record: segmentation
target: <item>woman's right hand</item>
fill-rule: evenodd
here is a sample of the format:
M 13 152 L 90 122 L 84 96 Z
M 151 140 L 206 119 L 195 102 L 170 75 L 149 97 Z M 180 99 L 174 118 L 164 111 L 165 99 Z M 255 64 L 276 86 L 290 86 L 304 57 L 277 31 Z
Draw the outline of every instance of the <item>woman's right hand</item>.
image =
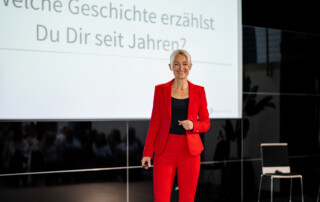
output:
M 148 156 L 144 157 L 143 157 L 141 161 L 142 166 L 146 169 L 148 169 L 151 165 L 151 157 L 146 157 Z

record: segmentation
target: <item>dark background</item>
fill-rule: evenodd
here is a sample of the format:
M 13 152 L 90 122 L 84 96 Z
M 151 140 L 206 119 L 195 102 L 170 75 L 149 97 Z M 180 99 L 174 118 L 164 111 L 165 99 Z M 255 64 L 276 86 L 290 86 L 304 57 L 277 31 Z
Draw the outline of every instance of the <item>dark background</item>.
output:
M 242 0 L 242 7 L 243 25 L 247 25 L 260 27 L 273 28 L 277 29 L 319 34 L 320 32 L 319 25 L 320 13 L 317 6 L 318 2 L 310 0 L 302 1 L 275 0 L 261 0 L 257 1 L 253 0 Z
M 315 1 L 272 1 L 243 1 L 243 119 L 211 119 L 211 129 L 206 133 L 201 135 L 205 148 L 202 157 L 201 171 L 195 201 L 257 201 L 261 167 L 260 142 L 288 142 L 289 158 L 292 171 L 303 175 L 305 201 L 315 201 L 318 194 L 320 178 L 320 33 L 318 29 L 320 16 Z M 86 201 L 153 201 L 152 178 L 152 169 L 145 171 L 139 166 L 144 142 L 150 120 L 96 121 L 54 121 L 22 120 L 13 122 L 4 120 L 0 122 L 0 201 L 75 201 L 79 202 Z M 288 201 L 289 189 L 289 181 L 275 182 L 275 201 Z M 293 181 L 293 201 L 300 201 L 299 181 Z M 266 182 L 262 187 L 262 199 L 268 202 L 270 184 Z M 62 132 L 66 138 L 63 144 L 57 144 L 57 134 L 66 126 Z M 172 201 L 178 201 L 177 184 L 175 180 L 172 195 Z M 47 172 L 42 174 L 36 172 Z

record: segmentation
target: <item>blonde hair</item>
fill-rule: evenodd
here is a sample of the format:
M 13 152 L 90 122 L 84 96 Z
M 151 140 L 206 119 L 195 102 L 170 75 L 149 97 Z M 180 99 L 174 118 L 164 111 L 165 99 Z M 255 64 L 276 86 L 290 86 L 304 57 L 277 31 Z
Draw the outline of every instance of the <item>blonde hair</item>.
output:
M 190 66 L 191 62 L 191 57 L 189 53 L 185 50 L 181 49 L 176 49 L 178 50 L 174 50 L 171 55 L 170 58 L 170 63 L 173 68 L 173 66 L 174 60 L 177 55 L 181 54 L 187 57 L 188 63 Z

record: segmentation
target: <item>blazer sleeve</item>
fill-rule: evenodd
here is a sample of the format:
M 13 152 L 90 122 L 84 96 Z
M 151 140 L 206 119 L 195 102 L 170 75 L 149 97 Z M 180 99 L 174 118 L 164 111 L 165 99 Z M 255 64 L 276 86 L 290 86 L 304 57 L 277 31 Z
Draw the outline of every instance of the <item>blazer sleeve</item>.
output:
M 210 122 L 209 113 L 207 107 L 207 103 L 206 96 L 204 88 L 202 88 L 200 103 L 199 110 L 199 115 L 198 113 L 199 118 L 197 121 L 193 122 L 194 126 L 192 132 L 199 133 L 203 133 L 208 131 L 210 127 Z
M 155 89 L 154 96 L 152 113 L 148 131 L 147 135 L 143 152 L 143 157 L 145 157 L 145 156 L 153 158 L 154 145 L 158 131 L 160 123 L 160 115 L 159 108 L 160 110 L 159 95 L 159 89 L 156 85 Z

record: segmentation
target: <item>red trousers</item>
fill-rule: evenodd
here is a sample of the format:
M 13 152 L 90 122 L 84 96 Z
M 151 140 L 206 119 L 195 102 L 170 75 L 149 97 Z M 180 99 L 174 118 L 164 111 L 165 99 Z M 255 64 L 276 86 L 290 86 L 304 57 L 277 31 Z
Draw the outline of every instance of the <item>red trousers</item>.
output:
M 155 202 L 170 202 L 172 188 L 175 176 L 176 171 L 177 169 L 177 173 L 179 192 L 179 202 L 194 202 L 194 198 L 198 181 L 199 174 L 200 170 L 200 155 L 194 156 L 190 155 L 187 145 L 186 139 L 186 135 L 179 135 L 169 134 L 167 142 L 165 148 L 164 152 L 160 155 L 155 155 L 154 161 L 153 176 L 154 190 Z

